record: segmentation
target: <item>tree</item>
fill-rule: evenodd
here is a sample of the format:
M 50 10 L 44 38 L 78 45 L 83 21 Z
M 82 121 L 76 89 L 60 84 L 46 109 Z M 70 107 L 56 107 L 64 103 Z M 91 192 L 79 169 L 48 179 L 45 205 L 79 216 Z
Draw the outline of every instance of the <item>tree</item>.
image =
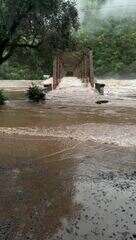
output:
M 108 1 L 102 0 L 82 0 L 85 7 L 85 12 L 84 16 L 80 30 L 76 36 L 79 43 L 80 48 L 88 48 L 93 50 L 94 59 L 95 75 L 99 77 L 110 77 L 131 78 L 135 78 L 136 72 L 136 16 L 125 9 L 126 14 L 121 13 L 119 8 L 115 14 L 114 10 L 111 15 L 112 7 L 110 10 L 109 15 L 105 15 L 104 8 L 104 4 Z
M 77 37 L 80 44 L 80 48 L 89 48 L 93 49 L 94 61 L 95 72 L 96 76 L 101 77 L 112 77 L 131 78 L 135 78 L 136 72 L 136 18 L 128 17 L 120 19 L 109 18 L 101 22 L 97 22 L 99 23 L 98 27 L 94 29 L 93 26 L 91 26 L 84 30 L 84 25 L 81 32 L 80 30 Z
M 46 45 L 46 42 L 49 46 L 48 40 L 50 43 L 50 45 L 53 50 L 59 49 L 63 49 L 67 46 L 69 42 L 72 29 L 76 29 L 78 26 L 78 14 L 75 6 L 75 2 L 69 0 L 67 1 L 61 0 L 6 0 L 1 0 L 0 7 L 0 65 L 9 59 L 13 54 L 17 48 L 38 49 L 42 45 Z

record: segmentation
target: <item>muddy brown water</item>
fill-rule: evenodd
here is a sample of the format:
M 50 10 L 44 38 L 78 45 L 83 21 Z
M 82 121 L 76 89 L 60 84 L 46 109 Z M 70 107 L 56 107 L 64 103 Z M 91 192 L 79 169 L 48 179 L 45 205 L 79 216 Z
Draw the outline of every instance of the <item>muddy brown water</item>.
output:
M 134 88 L 136 91 L 136 84 L 133 80 L 131 84 L 127 82 L 129 98 L 127 96 L 127 91 L 125 83 L 121 82 L 107 80 L 107 85 L 109 88 L 106 92 L 105 97 L 109 99 L 109 104 L 99 106 L 95 104 L 95 98 L 99 99 L 91 90 L 81 85 L 79 80 L 64 79 L 58 90 L 49 94 L 45 103 L 33 104 L 27 101 L 23 91 L 8 89 L 9 101 L 5 106 L 0 108 L 0 240 L 24 240 L 28 239 L 37 240 L 77 240 L 87 239 L 90 240 L 107 240 L 112 239 L 117 240 L 136 239 L 136 129 L 135 125 L 136 121 L 136 111 L 134 93 Z

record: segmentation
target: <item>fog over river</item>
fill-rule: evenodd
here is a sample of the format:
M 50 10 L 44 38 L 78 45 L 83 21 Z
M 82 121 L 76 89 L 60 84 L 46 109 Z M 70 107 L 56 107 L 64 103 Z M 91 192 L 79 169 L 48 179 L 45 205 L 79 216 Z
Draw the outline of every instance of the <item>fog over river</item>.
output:
M 6 91 L 9 99 L 6 105 L 0 108 L 0 220 L 0 240 L 24 240 L 28 239 L 37 240 L 54 240 L 58 239 L 67 240 L 103 240 L 116 239 L 120 240 L 129 239 L 136 239 L 136 80 L 131 80 L 99 79 L 96 81 L 106 84 L 105 92 L 104 96 L 100 96 L 95 90 L 83 83 L 78 78 L 63 78 L 57 89 L 47 94 L 47 98 L 44 103 L 34 104 L 27 101 L 24 93 L 31 83 L 30 81 L 0 81 L 0 86 Z M 104 99 L 110 101 L 106 104 L 97 105 L 96 101 Z M 43 81 L 38 81 L 38 85 L 43 85 Z

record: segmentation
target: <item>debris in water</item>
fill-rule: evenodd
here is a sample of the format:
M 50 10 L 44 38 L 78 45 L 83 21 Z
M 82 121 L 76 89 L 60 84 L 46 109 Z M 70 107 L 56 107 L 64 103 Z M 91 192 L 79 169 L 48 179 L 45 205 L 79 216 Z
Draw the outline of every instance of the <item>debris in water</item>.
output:
M 99 104 L 108 103 L 110 101 L 106 100 L 100 100 L 95 103 Z

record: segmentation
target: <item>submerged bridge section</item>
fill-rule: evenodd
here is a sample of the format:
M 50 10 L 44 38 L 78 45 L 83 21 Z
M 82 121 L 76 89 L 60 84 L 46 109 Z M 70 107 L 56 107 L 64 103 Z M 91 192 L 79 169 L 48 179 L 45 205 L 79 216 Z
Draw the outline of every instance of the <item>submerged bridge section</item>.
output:
M 68 76 L 76 77 L 82 80 L 83 82 L 90 83 L 93 88 L 95 85 L 94 73 L 93 64 L 93 56 L 92 51 L 88 50 L 87 50 L 83 52 L 67 52 L 58 54 L 54 59 L 53 68 L 53 89 L 57 89 L 56 88 L 60 82 L 63 77 Z

